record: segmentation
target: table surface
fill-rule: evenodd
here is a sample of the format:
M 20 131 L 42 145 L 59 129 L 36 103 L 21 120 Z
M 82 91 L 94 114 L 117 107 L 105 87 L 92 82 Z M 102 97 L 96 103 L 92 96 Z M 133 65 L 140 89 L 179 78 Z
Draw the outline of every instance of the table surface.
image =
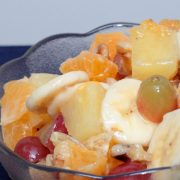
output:
M 0 65 L 1 65 L 7 62 L 12 59 L 16 58 L 24 54 L 30 46 L 0 46 Z M 1 165 L 0 163 L 0 180 L 11 180 L 8 175 L 4 169 Z
M 12 59 L 19 57 L 25 53 L 30 46 L 0 46 L 0 65 L 1 65 Z

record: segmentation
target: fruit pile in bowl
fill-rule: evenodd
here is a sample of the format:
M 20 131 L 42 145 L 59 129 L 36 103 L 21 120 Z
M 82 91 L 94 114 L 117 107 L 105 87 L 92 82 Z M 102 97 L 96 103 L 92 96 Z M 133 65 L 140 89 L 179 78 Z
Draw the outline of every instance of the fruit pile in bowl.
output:
M 20 79 L 7 82 L 4 86 L 4 93 L 1 99 L 1 123 L 4 143 L 12 150 L 23 158 L 32 163 L 55 167 L 103 176 L 130 172 L 152 168 L 176 165 L 180 163 L 180 158 L 179 154 L 180 146 L 180 112 L 179 108 L 180 104 L 179 70 L 180 48 L 179 29 L 180 31 L 180 21 L 176 20 L 164 20 L 159 23 L 149 20 L 145 20 L 139 25 L 130 29 L 130 35 L 128 36 L 121 32 L 105 33 L 96 35 L 91 44 L 89 49 L 81 52 L 77 56 L 68 58 L 59 67 L 60 74 L 36 73 L 32 73 L 30 77 L 25 77 Z M 153 177 L 155 179 L 163 179 L 171 176 L 171 173 L 162 173 L 155 176 L 147 174 L 143 175 L 137 175 L 131 178 L 138 179 L 149 179 Z M 79 178 L 69 174 L 62 175 L 60 173 L 57 178 L 66 179 Z

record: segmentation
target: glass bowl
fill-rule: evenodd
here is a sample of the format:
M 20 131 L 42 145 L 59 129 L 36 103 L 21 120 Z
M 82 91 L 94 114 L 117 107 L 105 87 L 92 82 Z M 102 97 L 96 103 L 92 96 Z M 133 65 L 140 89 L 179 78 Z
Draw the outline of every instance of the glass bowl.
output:
M 38 73 L 42 72 L 51 73 L 59 73 L 58 67 L 66 58 L 72 57 L 89 48 L 90 44 L 96 33 L 100 33 L 120 31 L 128 35 L 128 29 L 136 25 L 136 23 L 129 23 L 119 22 L 117 23 L 112 23 L 101 26 L 83 34 L 70 33 L 54 35 L 43 40 L 39 42 L 29 49 L 23 56 L 16 59 L 12 60 L 5 64 L 0 67 L 0 97 L 3 93 L 3 84 L 10 80 L 19 79 L 25 76 L 29 76 L 31 72 Z M 65 169 L 45 166 L 31 163 L 26 161 L 12 152 L 3 142 L 2 133 L 0 133 L 0 161 L 3 166 L 6 170 L 11 178 L 15 180 L 39 180 L 43 179 L 50 180 L 54 180 L 58 179 L 58 173 L 65 174 L 74 175 L 63 179 L 83 179 L 83 177 L 87 177 L 89 179 L 116 179 L 120 180 L 131 176 L 132 180 L 137 175 L 141 175 L 149 173 L 162 173 L 166 172 L 173 173 L 173 167 L 164 167 L 146 170 L 120 174 L 109 176 L 99 176 Z M 179 168 L 176 167 L 174 171 L 175 171 Z

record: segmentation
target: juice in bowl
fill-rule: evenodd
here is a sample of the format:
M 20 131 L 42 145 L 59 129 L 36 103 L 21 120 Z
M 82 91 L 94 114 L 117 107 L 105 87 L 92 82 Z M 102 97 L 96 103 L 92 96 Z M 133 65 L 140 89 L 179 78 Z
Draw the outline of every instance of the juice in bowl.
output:
M 110 24 L 85 34 L 75 36 L 70 34 L 67 38 L 62 35 L 53 37 L 43 41 L 21 58 L 9 64 L 2 66 L 0 73 L 2 80 L 4 75 L 6 83 L 3 82 L 3 91 L 1 101 L 1 127 L 3 139 L 3 143 L 0 147 L 1 154 L 0 159 L 12 178 L 17 179 L 57 179 L 65 180 L 72 179 L 118 179 L 134 179 L 179 179 L 180 175 L 177 168 L 180 161 L 179 151 L 180 147 L 180 135 L 179 131 L 180 125 L 179 95 L 180 91 L 179 86 L 179 55 L 180 45 L 179 38 L 180 20 L 163 20 L 159 23 L 149 20 L 145 20 L 139 25 L 125 23 L 120 26 L 116 24 Z M 7 71 L 14 66 L 20 66 L 21 61 L 25 68 L 15 77 L 9 76 Z M 48 62 L 42 60 L 47 58 Z M 58 43 L 54 40 L 58 39 Z

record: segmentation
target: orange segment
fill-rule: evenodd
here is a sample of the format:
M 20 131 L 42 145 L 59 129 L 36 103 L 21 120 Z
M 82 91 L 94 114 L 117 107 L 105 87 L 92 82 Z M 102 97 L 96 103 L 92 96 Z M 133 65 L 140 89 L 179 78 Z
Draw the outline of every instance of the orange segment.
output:
M 108 47 L 109 57 L 112 61 L 113 60 L 117 52 L 117 45 L 120 43 L 129 42 L 129 38 L 124 34 L 120 32 L 112 32 L 114 33 L 98 34 L 97 34 L 94 40 L 91 45 L 90 49 L 90 53 L 91 52 L 95 53 L 99 45 L 104 44 Z
M 27 112 L 27 108 L 26 107 L 25 102 L 27 98 L 32 92 L 34 90 L 34 86 L 31 84 L 27 78 L 22 78 L 24 79 L 9 81 L 11 82 L 6 83 L 4 87 L 4 94 L 1 100 L 1 123 L 2 125 L 6 125 L 15 121 L 19 119 Z
M 94 136 L 89 139 L 82 144 L 74 139 L 70 136 L 57 132 L 54 132 L 51 137 L 52 142 L 55 146 L 54 153 L 51 159 L 51 164 L 54 164 L 54 166 L 60 167 L 92 174 L 99 175 L 107 175 L 113 169 L 123 163 L 122 161 L 116 159 L 111 156 L 111 148 L 110 148 L 114 142 L 111 141 L 112 136 L 111 134 L 103 133 L 96 136 Z M 77 180 L 81 179 L 80 177 L 71 175 L 64 174 L 60 174 L 60 177 L 66 179 L 77 179 Z M 87 178 L 82 178 L 82 180 L 89 179 Z
M 28 112 L 27 112 L 17 121 L 15 121 L 7 125 L 3 126 L 2 125 L 3 139 L 5 143 L 10 149 L 14 150 L 14 148 L 18 141 L 24 137 L 29 136 L 35 136 L 37 131 L 44 125 L 49 122 L 51 121 L 50 117 L 46 114 L 39 115 L 34 113 Z
M 87 51 L 83 51 L 77 56 L 73 58 L 68 59 L 63 63 L 62 63 L 60 67 L 60 71 L 63 73 L 66 73 L 72 71 L 76 71 L 81 70 L 87 72 L 89 76 L 90 80 L 100 81 L 104 81 L 108 78 L 115 78 L 117 73 L 118 69 L 116 64 L 110 61 L 106 58 L 98 54 L 95 54 Z
M 69 159 L 65 162 L 65 166 L 70 166 L 72 169 L 81 171 L 94 174 L 102 175 L 104 172 L 106 162 L 106 158 L 98 154 L 94 151 L 89 150 L 85 148 L 83 148 L 76 144 L 72 143 L 70 143 L 71 155 Z M 91 165 L 91 167 L 88 166 Z M 85 157 L 87 158 L 84 158 Z
M 111 152 L 112 146 L 116 144 L 114 140 L 113 138 L 112 140 L 112 133 L 109 133 L 105 132 L 107 133 L 102 133 L 95 136 L 90 137 L 89 139 L 84 142 L 84 144 L 88 149 L 93 150 L 100 153 L 101 154 L 105 154 L 103 155 L 107 157 L 106 168 L 106 174 L 109 174 L 109 172 L 118 166 L 123 163 L 123 162 L 113 157 L 112 158 Z
M 4 94 L 1 101 L 1 120 L 3 136 L 4 141 L 7 146 L 13 150 L 17 142 L 22 138 L 28 136 L 32 136 L 36 134 L 37 130 L 50 121 L 52 119 L 46 114 L 37 114 L 29 111 L 26 107 L 26 100 L 35 88 L 35 83 L 33 83 L 27 78 L 22 78 L 24 79 L 10 81 L 10 82 L 6 83 L 4 87 Z
M 97 151 L 90 150 L 82 146 L 71 141 L 70 141 L 66 140 L 68 141 L 61 142 L 55 146 L 55 151 L 54 149 L 55 154 L 54 161 L 54 165 L 58 167 L 62 167 L 62 161 L 63 163 L 63 167 L 78 171 L 84 172 L 92 174 L 101 175 L 105 175 L 107 158 L 103 155 L 96 152 Z M 69 177 L 71 179 L 77 179 L 80 177 L 71 176 L 71 178 Z M 66 149 L 66 153 L 65 151 L 63 152 L 62 148 Z M 58 154 L 56 154 L 56 152 L 61 152 Z M 63 178 L 65 176 L 64 174 Z

